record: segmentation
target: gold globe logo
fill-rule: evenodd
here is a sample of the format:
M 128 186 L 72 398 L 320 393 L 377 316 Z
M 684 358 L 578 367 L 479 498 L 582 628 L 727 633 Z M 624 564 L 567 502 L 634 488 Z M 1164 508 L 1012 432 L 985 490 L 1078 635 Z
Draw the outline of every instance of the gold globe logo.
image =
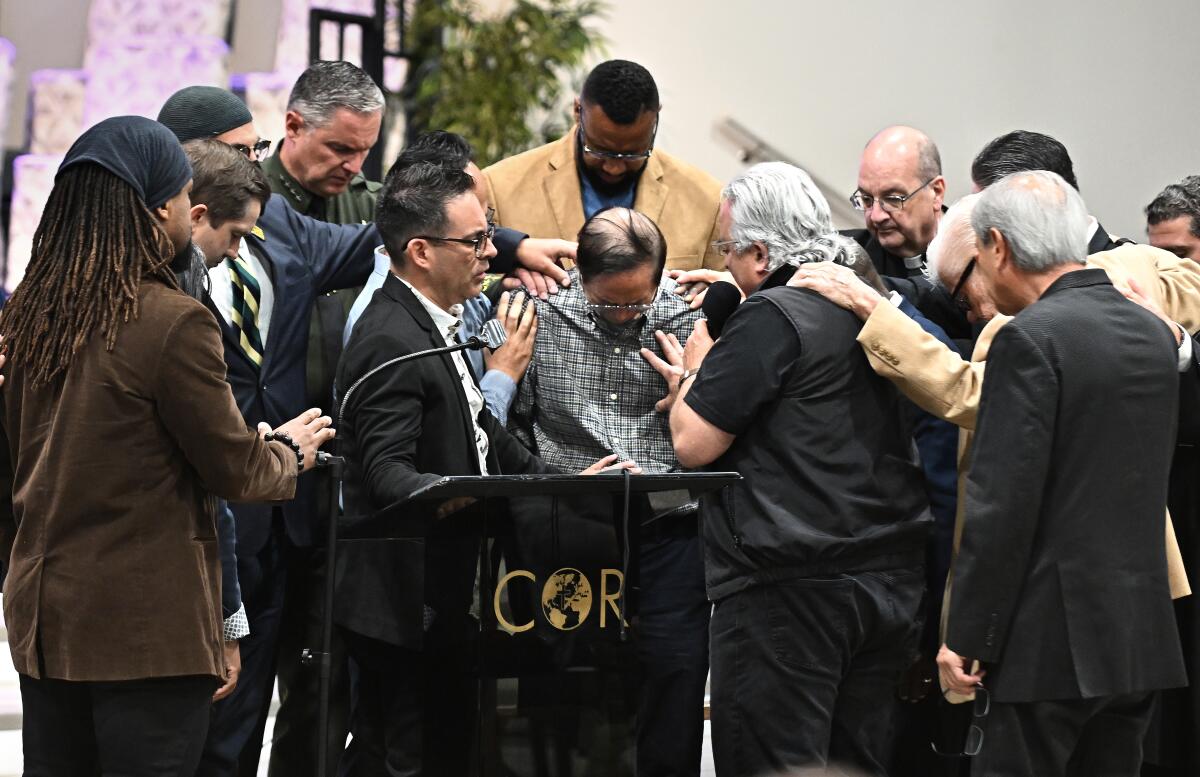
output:
M 585 621 L 591 609 L 593 597 L 591 584 L 582 572 L 573 568 L 562 568 L 551 575 L 543 586 L 541 602 L 544 614 L 551 625 L 560 630 L 567 631 L 575 629 Z

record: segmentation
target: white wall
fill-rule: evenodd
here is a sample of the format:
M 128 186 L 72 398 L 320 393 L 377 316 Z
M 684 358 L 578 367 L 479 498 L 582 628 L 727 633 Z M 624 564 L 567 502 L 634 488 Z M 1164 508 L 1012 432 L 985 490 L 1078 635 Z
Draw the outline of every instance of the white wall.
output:
M 726 180 L 742 168 L 730 147 L 713 134 L 714 121 L 725 115 L 734 117 L 846 196 L 854 189 L 860 149 L 876 130 L 891 123 L 910 123 L 926 131 L 940 147 L 952 200 L 970 191 L 969 162 L 989 139 L 1015 128 L 1034 129 L 1058 137 L 1071 151 L 1084 200 L 1110 231 L 1144 240 L 1143 206 L 1165 185 L 1200 169 L 1195 127 L 1200 126 L 1200 46 L 1200 4 L 1194 0 L 1165 0 L 1145 4 L 1110 0 L 1011 0 L 984 4 L 975 0 L 811 2 L 807 0 L 614 0 L 602 28 L 609 41 L 608 54 L 641 62 L 655 75 L 664 104 L 658 144 Z

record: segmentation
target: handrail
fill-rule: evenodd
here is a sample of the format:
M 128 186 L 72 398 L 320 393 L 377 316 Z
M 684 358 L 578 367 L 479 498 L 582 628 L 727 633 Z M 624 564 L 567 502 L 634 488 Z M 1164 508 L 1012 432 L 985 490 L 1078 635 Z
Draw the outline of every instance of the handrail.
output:
M 718 136 L 736 148 L 739 160 L 749 165 L 767 161 L 781 161 L 799 167 L 803 167 L 789 156 L 770 144 L 759 135 L 734 118 L 726 116 L 715 121 L 715 129 Z M 808 173 L 829 204 L 834 225 L 839 228 L 857 228 L 863 226 L 863 216 L 849 202 L 846 193 L 838 190 L 808 168 L 804 168 Z

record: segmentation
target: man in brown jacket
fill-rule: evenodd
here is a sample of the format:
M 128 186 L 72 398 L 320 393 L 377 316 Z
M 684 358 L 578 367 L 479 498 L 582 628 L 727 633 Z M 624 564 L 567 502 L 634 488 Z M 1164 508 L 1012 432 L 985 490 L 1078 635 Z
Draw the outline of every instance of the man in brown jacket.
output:
M 185 265 L 190 252 L 189 196 L 191 169 L 177 141 L 166 128 L 146 118 L 118 117 L 96 125 L 77 140 L 64 160 L 42 219 L 27 274 L 0 318 L 8 360 L 0 421 L 0 552 L 7 561 L 3 606 L 12 657 L 21 681 L 26 774 L 192 775 L 204 740 L 212 694 L 224 672 L 214 497 L 268 501 L 292 498 L 298 472 L 313 466 L 317 446 L 333 435 L 328 420 L 313 410 L 275 430 L 248 431 L 225 381 L 220 334 L 210 311 L 180 291 L 173 269 Z

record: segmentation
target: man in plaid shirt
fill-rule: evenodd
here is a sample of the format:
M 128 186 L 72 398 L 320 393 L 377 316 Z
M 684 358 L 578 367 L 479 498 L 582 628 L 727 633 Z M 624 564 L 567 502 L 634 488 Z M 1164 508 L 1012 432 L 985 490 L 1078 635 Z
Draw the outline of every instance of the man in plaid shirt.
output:
M 577 258 L 570 285 L 538 305 L 538 327 L 533 356 L 510 414 L 509 429 L 539 457 L 564 471 L 578 470 L 576 463 L 612 454 L 637 463 L 647 474 L 679 471 L 662 400 L 668 391 L 663 377 L 642 355 L 680 350 L 701 314 L 672 291 L 675 282 L 663 276 L 667 246 L 661 231 L 648 216 L 626 208 L 614 207 L 597 212 L 580 230 Z M 704 591 L 702 553 L 697 534 L 697 513 L 686 492 L 655 495 L 649 508 L 658 519 L 642 529 L 639 550 L 640 585 L 636 632 L 644 675 L 637 726 L 639 775 L 699 775 L 702 745 L 703 699 L 708 666 L 707 633 L 710 608 Z

